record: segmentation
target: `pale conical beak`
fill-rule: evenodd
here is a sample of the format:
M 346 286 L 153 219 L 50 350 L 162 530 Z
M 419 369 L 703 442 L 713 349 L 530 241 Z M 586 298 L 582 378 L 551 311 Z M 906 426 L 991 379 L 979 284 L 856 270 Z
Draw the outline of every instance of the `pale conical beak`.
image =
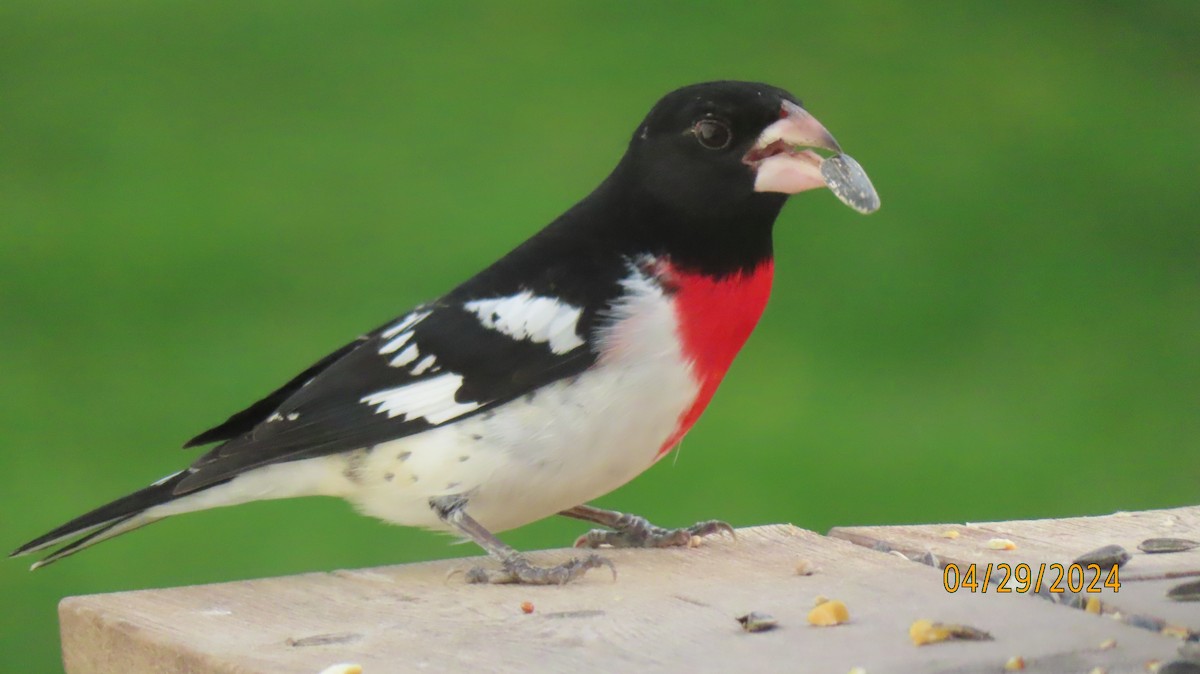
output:
M 781 105 L 780 119 L 765 128 L 742 161 L 756 170 L 754 191 L 792 194 L 827 186 L 844 203 L 863 213 L 870 213 L 879 208 L 879 198 L 861 166 L 842 151 L 840 146 L 830 133 L 810 114 L 798 105 L 785 100 Z M 829 160 L 812 149 L 824 150 L 835 154 Z

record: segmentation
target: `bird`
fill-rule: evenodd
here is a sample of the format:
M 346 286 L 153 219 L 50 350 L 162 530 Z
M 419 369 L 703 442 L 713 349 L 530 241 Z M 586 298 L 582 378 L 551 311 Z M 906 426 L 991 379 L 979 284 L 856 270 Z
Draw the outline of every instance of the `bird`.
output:
M 42 567 L 95 544 L 173 515 L 260 500 L 319 495 L 343 497 L 362 513 L 392 523 L 449 532 L 479 545 L 493 561 L 465 574 L 471 583 L 563 584 L 612 562 L 592 551 L 554 566 L 538 566 L 494 534 L 557 514 L 599 525 L 578 539 L 577 548 L 676 546 L 733 529 L 717 519 L 678 529 L 659 528 L 644 518 L 587 505 L 628 482 L 667 455 L 693 427 L 766 308 L 774 274 L 772 229 L 789 196 L 824 187 L 863 214 L 879 208 L 878 196 L 866 175 L 796 97 L 783 89 L 755 82 L 713 81 L 678 88 L 662 97 L 638 124 L 616 166 L 593 191 L 522 243 L 461 284 L 340 347 L 250 406 L 189 440 L 184 447 L 212 446 L 188 467 L 82 515 L 17 548 L 13 557 L 60 546 L 32 566 Z

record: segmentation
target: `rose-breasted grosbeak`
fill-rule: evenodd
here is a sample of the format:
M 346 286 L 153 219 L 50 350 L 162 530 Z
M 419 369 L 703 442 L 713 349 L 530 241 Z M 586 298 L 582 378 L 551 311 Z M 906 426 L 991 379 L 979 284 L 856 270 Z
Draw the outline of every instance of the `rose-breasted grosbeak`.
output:
M 622 159 L 598 188 L 540 232 L 447 294 L 420 306 L 340 348 L 261 400 L 186 444 L 219 443 L 186 469 L 64 524 L 13 552 L 22 555 L 80 536 L 33 566 L 41 566 L 115 536 L 175 514 L 257 500 L 313 495 L 340 496 L 367 514 L 395 523 L 449 530 L 474 540 L 501 564 L 501 570 L 469 572 L 470 581 L 563 583 L 608 561 L 591 554 L 548 569 L 535 566 L 492 534 L 557 513 L 610 527 L 583 535 L 576 545 L 657 546 L 686 544 L 692 537 L 729 529 L 715 520 L 675 531 L 654 527 L 641 518 L 597 509 L 585 503 L 621 486 L 662 458 L 695 423 L 761 315 L 772 285 L 772 226 L 788 195 L 825 185 L 855 209 L 868 213 L 879 206 L 871 183 L 825 129 L 786 91 L 759 83 L 715 82 L 680 88 L 661 99 L 637 128 Z

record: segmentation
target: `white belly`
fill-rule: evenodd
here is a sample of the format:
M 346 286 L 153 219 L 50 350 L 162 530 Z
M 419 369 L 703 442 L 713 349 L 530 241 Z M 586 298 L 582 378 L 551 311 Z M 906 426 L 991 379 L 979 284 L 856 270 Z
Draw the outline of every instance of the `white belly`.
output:
M 460 493 L 468 497 L 467 512 L 489 529 L 499 531 L 526 524 L 610 492 L 650 467 L 696 393 L 694 385 L 684 368 L 611 368 L 593 369 L 574 380 L 555 383 L 527 397 L 471 419 L 413 437 L 384 444 L 358 456 L 354 476 L 358 485 L 344 496 L 366 514 L 405 525 L 441 526 L 429 505 L 429 498 Z

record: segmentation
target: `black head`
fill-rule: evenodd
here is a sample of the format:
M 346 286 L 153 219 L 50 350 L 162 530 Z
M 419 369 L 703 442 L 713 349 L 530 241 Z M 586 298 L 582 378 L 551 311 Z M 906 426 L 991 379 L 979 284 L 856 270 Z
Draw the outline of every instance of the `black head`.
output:
M 667 94 L 650 111 L 633 136 L 626 157 L 640 184 L 651 196 L 669 206 L 693 213 L 709 215 L 742 208 L 757 196 L 777 212 L 786 197 L 780 194 L 755 194 L 754 189 L 755 174 L 742 160 L 764 129 L 779 119 L 783 100 L 798 103 L 790 93 L 770 85 L 738 82 L 712 82 L 685 87 Z
M 765 84 L 731 81 L 719 81 L 688 86 L 669 93 L 656 104 L 636 130 L 616 174 L 629 192 L 637 195 L 642 227 L 652 229 L 656 238 L 670 238 L 673 251 L 688 246 L 707 248 L 748 247 L 769 256 L 771 226 L 789 194 L 825 185 L 819 174 L 820 157 L 807 148 L 817 147 L 837 152 L 837 144 L 788 91 Z M 785 165 L 789 175 L 780 179 L 778 167 Z M 804 175 L 797 179 L 797 166 Z

